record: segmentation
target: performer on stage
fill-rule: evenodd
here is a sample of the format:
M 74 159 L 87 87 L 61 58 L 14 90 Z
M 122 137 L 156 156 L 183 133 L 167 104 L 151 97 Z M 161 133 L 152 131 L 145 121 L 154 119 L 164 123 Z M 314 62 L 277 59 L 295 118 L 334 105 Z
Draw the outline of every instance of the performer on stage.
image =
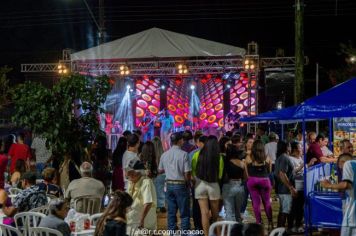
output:
M 170 135 L 172 132 L 174 125 L 174 119 L 172 115 L 171 116 L 168 110 L 165 110 L 164 115 L 160 118 L 162 123 L 161 132 L 160 137 L 161 135 L 161 140 L 162 142 L 164 151 L 167 151 L 170 147 Z
M 144 116 L 142 121 L 142 125 L 141 129 L 143 133 L 143 142 L 146 142 L 152 140 L 154 136 L 154 123 L 155 117 L 151 114 L 149 110 L 147 109 Z
M 234 124 L 237 122 L 240 117 L 240 115 L 236 113 L 232 110 L 226 115 L 226 116 L 225 120 L 224 125 L 225 132 L 232 131 L 234 128 Z

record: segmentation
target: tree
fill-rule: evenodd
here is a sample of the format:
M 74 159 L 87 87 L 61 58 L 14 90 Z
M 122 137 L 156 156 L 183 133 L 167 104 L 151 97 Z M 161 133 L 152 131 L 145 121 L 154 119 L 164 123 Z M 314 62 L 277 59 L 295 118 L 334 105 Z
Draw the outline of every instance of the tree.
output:
M 105 100 L 107 95 L 111 88 L 108 76 L 96 77 L 88 77 L 76 74 L 73 74 L 63 78 L 51 89 L 46 88 L 37 83 L 27 82 L 19 86 L 14 92 L 13 101 L 15 105 L 15 114 L 12 119 L 18 126 L 30 128 L 34 133 L 40 134 L 47 139 L 47 143 L 55 153 L 62 154 L 69 153 L 74 150 L 83 150 L 90 145 L 90 142 L 100 133 L 98 117 L 98 112 L 103 112 L 101 105 Z M 81 115 L 77 116 L 75 112 L 79 110 L 85 111 Z
M 10 103 L 11 91 L 12 91 L 9 85 L 9 81 L 7 78 L 7 73 L 11 71 L 11 69 L 7 67 L 3 67 L 1 68 L 0 69 L 0 110 L 1 110 L 7 105 Z
M 338 69 L 332 70 L 329 73 L 329 78 L 332 84 L 335 85 L 343 82 L 349 79 L 354 76 L 356 76 L 356 48 L 354 48 L 352 42 L 347 43 L 349 44 L 342 44 L 340 45 L 341 49 L 339 55 L 343 56 L 345 59 L 345 65 Z

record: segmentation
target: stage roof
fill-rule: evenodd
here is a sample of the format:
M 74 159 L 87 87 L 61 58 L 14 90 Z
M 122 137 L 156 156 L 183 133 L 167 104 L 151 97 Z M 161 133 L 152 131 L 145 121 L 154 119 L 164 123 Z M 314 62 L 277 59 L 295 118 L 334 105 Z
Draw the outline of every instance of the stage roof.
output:
M 82 60 L 133 59 L 164 58 L 179 58 L 202 57 L 242 57 L 245 53 L 245 49 L 229 45 L 207 40 L 157 28 L 153 28 L 134 34 L 91 48 L 71 54 L 71 61 Z

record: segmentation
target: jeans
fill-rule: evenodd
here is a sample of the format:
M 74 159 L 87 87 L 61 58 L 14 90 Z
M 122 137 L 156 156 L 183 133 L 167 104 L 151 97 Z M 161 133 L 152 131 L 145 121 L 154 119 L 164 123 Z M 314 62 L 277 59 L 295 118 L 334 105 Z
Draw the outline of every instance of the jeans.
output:
M 272 222 L 272 211 L 270 199 L 271 191 L 272 188 L 270 180 L 268 177 L 249 177 L 247 181 L 247 186 L 251 196 L 253 208 L 256 220 L 258 224 L 262 223 L 260 205 L 262 200 L 268 220 Z
M 153 139 L 154 135 L 154 127 L 150 127 L 147 131 L 147 132 L 144 133 L 143 137 L 143 141 L 144 143 L 148 141 L 151 141 Z
M 249 192 L 247 186 L 247 182 L 245 181 L 243 181 L 244 191 L 244 197 L 242 201 L 241 210 L 240 209 L 241 214 L 244 214 L 246 210 L 248 202 L 249 194 Z
M 42 175 L 42 171 L 45 169 L 46 165 L 46 163 L 36 163 L 36 169 L 37 173 L 41 176 Z
M 202 230 L 201 213 L 199 203 L 197 199 L 195 199 L 195 192 L 193 187 L 192 192 L 192 210 L 194 226 L 195 230 Z
M 179 209 L 181 220 L 181 225 L 180 230 L 190 230 L 190 197 L 189 188 L 184 184 L 171 184 L 167 183 L 167 188 L 166 197 L 168 208 L 168 214 L 167 218 L 168 224 L 168 230 L 177 230 L 177 217 L 176 219 L 177 210 Z
M 160 174 L 162 175 L 158 175 L 153 181 L 155 186 L 157 198 L 157 207 L 160 208 L 165 207 L 165 195 L 164 188 L 166 175 L 164 174 Z
M 243 202 L 245 195 L 244 186 L 241 181 L 230 181 L 229 183 L 225 183 L 223 186 L 222 190 L 222 194 L 226 215 L 225 220 L 230 221 L 236 221 L 241 223 L 242 222 L 241 213 L 240 213 Z

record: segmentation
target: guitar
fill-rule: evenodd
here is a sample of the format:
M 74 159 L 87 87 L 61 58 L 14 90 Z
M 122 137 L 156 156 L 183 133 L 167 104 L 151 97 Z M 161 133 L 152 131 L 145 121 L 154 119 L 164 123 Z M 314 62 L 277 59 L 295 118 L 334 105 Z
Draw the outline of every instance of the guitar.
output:
M 141 124 L 141 128 L 142 132 L 147 132 L 149 131 L 149 127 L 154 121 L 154 126 L 156 126 L 156 123 L 159 122 L 160 122 L 159 117 L 161 114 L 161 112 L 162 111 L 158 112 L 156 116 L 154 116 L 150 115 L 149 117 L 145 117 L 142 119 L 146 119 L 149 121 L 142 121 Z

